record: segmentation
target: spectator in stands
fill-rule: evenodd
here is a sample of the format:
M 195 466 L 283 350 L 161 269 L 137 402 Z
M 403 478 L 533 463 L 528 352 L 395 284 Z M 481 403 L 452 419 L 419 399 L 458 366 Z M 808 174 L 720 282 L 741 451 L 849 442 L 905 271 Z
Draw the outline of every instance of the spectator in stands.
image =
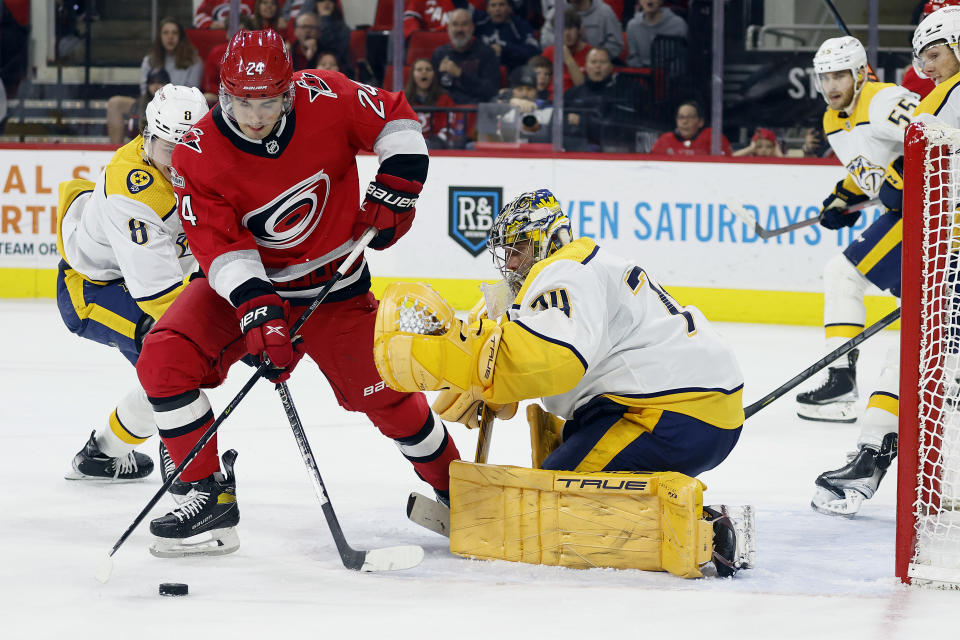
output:
M 281 13 L 281 17 L 285 20 L 288 25 L 292 23 L 302 10 L 311 10 L 308 8 L 314 6 L 314 0 L 286 0 L 282 4 Z
M 164 68 L 169 76 L 168 82 L 178 85 L 201 88 L 203 73 L 203 63 L 199 58 L 196 50 L 186 37 L 182 26 L 175 19 L 167 17 L 161 20 L 158 27 L 158 31 L 151 50 L 143 59 L 141 66 L 140 96 L 147 94 L 148 78 L 152 69 Z M 124 139 L 123 123 L 125 118 L 134 108 L 137 99 L 129 96 L 112 96 L 107 103 L 107 126 L 110 139 L 112 144 L 121 144 Z
M 201 89 L 208 104 L 212 106 L 219 99 L 220 73 L 221 64 L 229 42 L 232 37 L 228 30 L 224 30 L 225 42 L 213 48 L 208 55 L 204 63 L 204 71 Z M 239 30 L 255 30 L 253 16 L 241 15 L 238 22 Z
M 589 46 L 603 48 L 609 53 L 611 59 L 617 58 L 623 50 L 623 30 L 619 19 L 609 5 L 601 0 L 573 0 L 569 3 L 564 3 L 565 7 L 575 9 L 581 20 L 583 38 Z M 545 21 L 541 30 L 541 44 L 545 47 L 554 44 L 553 21 L 553 6 L 544 12 Z M 565 27 L 569 24 L 565 13 Z
M 114 96 L 107 102 L 107 124 L 108 136 L 112 144 L 121 144 L 126 140 L 134 139 L 140 132 L 140 126 L 146 106 L 153 98 L 155 93 L 162 87 L 170 82 L 170 76 L 164 67 L 150 69 L 147 79 L 146 90 L 135 103 L 126 96 Z
M 688 27 L 685 21 L 667 8 L 662 7 L 663 0 L 638 0 L 637 5 L 638 11 L 629 22 L 626 29 L 628 50 L 627 66 L 636 68 L 649 67 L 651 63 L 651 50 L 654 40 L 657 36 L 688 37 Z
M 341 71 L 336 55 L 332 52 L 328 51 L 322 51 L 318 56 L 317 69 L 336 71 Z
M 806 128 L 804 140 L 801 149 L 804 157 L 811 158 L 818 158 L 829 157 L 834 155 L 831 147 L 824 137 L 822 126 L 817 125 Z
M 455 106 L 451 97 L 441 89 L 438 76 L 429 58 L 419 58 L 413 63 L 410 75 L 404 88 L 404 93 L 409 103 L 415 110 L 418 106 L 429 107 L 446 107 Z M 465 143 L 464 135 L 465 131 L 464 114 L 438 111 L 428 112 L 417 111 L 417 113 L 428 148 L 433 149 L 462 148 Z
M 450 15 L 455 9 L 466 9 L 472 21 L 476 9 L 466 0 L 406 0 L 403 21 L 404 36 L 408 39 L 413 31 L 419 30 L 432 31 L 442 31 L 448 27 Z
M 229 25 L 230 0 L 203 0 L 197 8 L 194 15 L 194 27 L 208 29 L 212 28 L 223 29 Z M 252 16 L 254 13 L 254 0 L 240 0 L 240 14 Z
M 319 17 L 316 13 L 301 11 L 295 19 L 294 28 L 294 40 L 288 44 L 293 64 L 294 71 L 311 68 L 316 68 L 320 50 L 318 45 Z
M 749 144 L 742 149 L 736 151 L 731 154 L 735 157 L 753 156 L 756 157 L 783 157 L 784 155 L 781 149 L 776 135 L 772 130 L 758 127 L 756 128 Z
M 679 105 L 676 112 L 676 129 L 672 132 L 665 133 L 659 137 L 649 153 L 657 155 L 711 155 L 711 144 L 712 128 L 704 126 L 703 114 L 699 104 L 694 100 L 688 100 Z M 728 140 L 721 134 L 721 143 L 722 155 L 732 155 L 732 150 Z
M 581 85 L 584 81 L 584 75 L 583 70 L 586 63 L 586 58 L 592 47 L 583 39 L 582 22 L 579 14 L 572 6 L 566 10 L 564 17 L 563 50 L 564 69 L 563 84 L 565 92 L 574 86 Z M 551 62 L 551 69 L 554 58 L 554 46 L 550 46 L 543 50 L 543 56 Z
M 319 50 L 332 52 L 336 56 L 339 69 L 350 76 L 354 74 L 347 72 L 350 68 L 350 36 L 351 30 L 345 23 L 341 6 L 338 0 L 315 0 L 316 13 L 319 17 L 318 27 L 317 46 Z
M 596 151 L 615 147 L 621 151 L 632 151 L 635 144 L 633 136 L 629 134 L 640 121 L 639 107 L 643 103 L 639 94 L 639 85 L 629 77 L 619 77 L 613 73 L 613 66 L 609 54 L 605 49 L 597 47 L 590 50 L 586 64 L 586 77 L 584 83 L 565 92 L 564 97 L 565 110 L 564 145 L 566 149 Z
M 518 132 L 518 141 L 547 142 L 551 139 L 550 123 L 552 118 L 553 108 L 549 101 L 542 101 L 537 98 L 537 73 L 531 66 L 525 65 L 515 69 L 510 75 L 510 88 L 502 90 L 496 100 L 509 105 L 513 108 L 501 117 L 504 125 L 516 128 Z
M 545 101 L 552 100 L 552 93 L 553 87 L 552 82 L 553 62 L 542 55 L 533 56 L 527 63 L 533 69 L 537 75 L 536 96 L 538 100 Z
M 272 29 L 278 31 L 284 30 L 286 26 L 286 20 L 279 13 L 278 0 L 256 0 L 252 16 L 254 25 L 256 30 Z
M 447 31 L 450 43 L 437 47 L 430 60 L 440 75 L 440 84 L 450 95 L 456 104 L 474 104 L 488 101 L 496 94 L 500 84 L 499 60 L 491 48 L 474 38 L 474 27 L 470 12 L 463 9 L 456 9 L 450 13 Z
M 491 47 L 497 55 L 501 64 L 512 70 L 526 63 L 528 59 L 539 52 L 539 45 L 529 24 L 524 20 L 513 15 L 508 0 L 486 0 L 486 14 L 477 21 L 475 31 L 478 38 L 485 44 Z

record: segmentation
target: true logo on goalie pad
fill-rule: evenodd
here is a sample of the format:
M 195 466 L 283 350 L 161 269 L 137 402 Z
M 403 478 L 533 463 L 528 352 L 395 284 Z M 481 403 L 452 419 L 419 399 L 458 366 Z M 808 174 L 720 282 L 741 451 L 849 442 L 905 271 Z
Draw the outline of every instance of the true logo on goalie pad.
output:
M 478 256 L 485 250 L 488 233 L 501 206 L 502 200 L 502 187 L 466 187 L 450 186 L 449 191 L 449 235 L 473 256 Z

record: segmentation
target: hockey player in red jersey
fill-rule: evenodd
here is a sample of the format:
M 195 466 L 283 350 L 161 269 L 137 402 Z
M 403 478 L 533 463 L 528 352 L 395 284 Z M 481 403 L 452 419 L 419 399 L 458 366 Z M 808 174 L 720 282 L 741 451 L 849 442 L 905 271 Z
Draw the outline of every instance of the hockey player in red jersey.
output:
M 384 435 L 394 439 L 415 470 L 443 498 L 447 496 L 449 462 L 460 457 L 442 422 L 434 419 L 424 395 L 396 392 L 385 386 L 375 368 L 372 349 L 377 301 L 369 291 L 370 275 L 365 259 L 358 259 L 301 329 L 302 343 L 292 344 L 288 330 L 371 226 L 379 231 L 368 247 L 385 250 L 409 230 L 429 162 L 418 119 L 401 93 L 391 93 L 353 82 L 338 72 L 306 70 L 294 74 L 280 35 L 270 30 L 237 32 L 229 45 L 221 71 L 220 103 L 184 137 L 173 154 L 173 181 L 188 241 L 207 278 L 195 279 L 147 337 L 138 364 L 138 374 L 152 404 L 160 435 L 178 465 L 215 418 L 203 389 L 219 386 L 231 365 L 245 355 L 270 358 L 270 380 L 285 381 L 305 351 L 319 365 L 344 409 L 363 412 Z M 209 553 L 228 553 L 240 546 L 234 528 L 238 521 L 232 465 L 236 452 L 224 453 L 224 472 L 220 471 L 215 436 L 183 472 L 182 481 L 193 483 L 192 499 L 150 525 L 156 539 L 151 552 L 164 557 Z M 356 154 L 363 149 L 377 153 L 379 170 L 360 206 Z

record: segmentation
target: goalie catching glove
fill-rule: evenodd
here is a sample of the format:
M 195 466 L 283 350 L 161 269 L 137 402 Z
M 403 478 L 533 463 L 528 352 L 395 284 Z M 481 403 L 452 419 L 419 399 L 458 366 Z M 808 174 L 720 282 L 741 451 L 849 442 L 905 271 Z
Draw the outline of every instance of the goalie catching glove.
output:
M 393 283 L 385 290 L 376 319 L 374 349 L 375 364 L 384 382 L 395 390 L 409 392 L 424 390 L 452 390 L 456 395 L 447 394 L 447 400 L 453 399 L 448 410 L 457 411 L 483 401 L 483 394 L 492 384 L 501 331 L 497 323 L 484 319 L 467 326 L 454 316 L 454 311 L 436 291 L 423 283 Z
M 843 212 L 849 207 L 866 201 L 870 198 L 862 193 L 856 193 L 847 189 L 842 179 L 835 187 L 833 191 L 823 202 L 823 206 L 820 215 L 820 225 L 831 230 L 836 230 L 846 227 L 851 227 L 859 220 L 861 212 L 847 214 Z
M 380 250 L 391 246 L 411 228 L 415 214 L 415 208 L 419 194 L 423 186 L 420 182 L 407 180 L 386 174 L 380 173 L 368 186 L 365 199 L 361 204 L 353 228 L 353 239 L 358 240 L 369 227 L 375 227 L 378 233 L 369 244 L 370 248 Z

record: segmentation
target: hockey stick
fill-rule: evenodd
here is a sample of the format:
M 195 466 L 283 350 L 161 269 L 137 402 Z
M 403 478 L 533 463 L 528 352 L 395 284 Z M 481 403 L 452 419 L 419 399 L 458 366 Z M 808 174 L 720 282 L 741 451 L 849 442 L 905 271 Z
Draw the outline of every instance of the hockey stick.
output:
M 744 408 L 745 418 L 749 418 L 775 400 L 779 398 L 834 361 L 847 353 L 895 321 L 900 317 L 901 309 L 897 308 L 853 338 L 849 340 L 782 385 L 759 400 Z
M 745 210 L 742 206 L 732 203 L 725 203 L 726 208 L 752 228 L 758 237 L 765 239 L 787 233 L 819 223 L 822 216 L 810 218 L 781 227 L 770 229 L 763 228 L 757 221 L 755 215 Z M 843 215 L 859 212 L 864 209 L 881 204 L 879 199 L 873 199 L 844 208 Z
M 227 418 L 269 367 L 270 363 L 266 361 L 257 366 L 256 371 L 205 432 L 184 459 L 162 484 L 160 488 L 120 537 L 100 565 L 95 575 L 98 582 L 105 583 L 109 580 L 113 568 L 112 557 L 161 498 L 183 471 L 213 436 L 223 421 Z M 361 237 L 354 248 L 341 264 L 338 269 L 317 295 L 311 304 L 291 328 L 289 333 L 294 336 L 329 293 L 333 287 L 344 275 L 357 259 L 375 235 L 376 231 L 372 226 Z
M 835 6 L 832 0 L 823 0 L 833 15 L 837 26 L 848 36 L 853 37 L 853 35 Z M 877 81 L 878 77 L 873 68 L 867 63 L 867 71 L 869 80 L 873 81 Z
M 488 457 L 494 419 L 494 414 L 485 403 L 481 403 L 480 425 L 475 456 L 475 463 L 485 464 Z
M 304 462 L 310 476 L 318 499 L 344 566 L 349 569 L 364 572 L 371 572 L 408 569 L 420 564 L 424 556 L 424 551 L 420 546 L 412 545 L 397 546 L 367 550 L 358 550 L 351 547 L 346 540 L 328 495 L 297 411 L 294 405 L 286 382 L 280 382 L 276 387 Z

